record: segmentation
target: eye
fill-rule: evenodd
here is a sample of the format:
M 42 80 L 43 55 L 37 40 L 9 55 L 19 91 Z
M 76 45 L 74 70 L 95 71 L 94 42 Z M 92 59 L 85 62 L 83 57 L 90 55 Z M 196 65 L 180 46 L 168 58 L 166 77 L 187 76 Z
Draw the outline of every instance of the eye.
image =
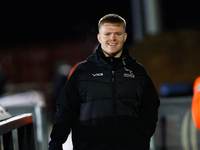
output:
M 111 34 L 107 33 L 104 35 L 108 36 Z
M 117 33 L 117 35 L 123 35 L 121 33 Z

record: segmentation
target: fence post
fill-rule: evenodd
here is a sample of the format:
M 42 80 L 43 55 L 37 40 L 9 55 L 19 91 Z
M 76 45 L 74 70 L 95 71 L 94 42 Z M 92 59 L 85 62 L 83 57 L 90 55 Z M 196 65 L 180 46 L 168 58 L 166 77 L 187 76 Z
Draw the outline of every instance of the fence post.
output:
M 18 136 L 19 146 L 19 150 L 35 150 L 35 144 L 33 130 L 33 124 L 28 124 L 28 125 L 18 128 Z
M 13 144 L 12 131 L 9 132 L 3 135 L 3 140 L 4 150 L 13 150 L 14 148 L 13 149 Z
M 36 145 L 35 147 L 36 143 L 34 131 L 34 129 L 33 122 L 32 124 L 28 124 L 26 127 L 27 131 L 27 138 L 28 142 L 29 150 L 36 150 Z

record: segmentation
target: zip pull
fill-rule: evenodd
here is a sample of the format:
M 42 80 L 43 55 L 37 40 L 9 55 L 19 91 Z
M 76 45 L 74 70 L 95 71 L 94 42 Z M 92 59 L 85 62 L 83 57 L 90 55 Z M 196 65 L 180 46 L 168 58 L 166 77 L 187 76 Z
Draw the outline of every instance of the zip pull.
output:
M 112 72 L 112 81 L 114 84 L 114 76 L 115 72 L 113 70 Z
M 111 61 L 110 59 L 111 63 L 113 62 L 113 58 L 111 56 Z
M 123 65 L 125 66 L 126 65 L 125 61 L 126 57 L 123 57 L 122 60 Z
M 113 61 L 114 61 L 112 57 L 110 59 L 110 63 L 112 70 L 114 65 Z

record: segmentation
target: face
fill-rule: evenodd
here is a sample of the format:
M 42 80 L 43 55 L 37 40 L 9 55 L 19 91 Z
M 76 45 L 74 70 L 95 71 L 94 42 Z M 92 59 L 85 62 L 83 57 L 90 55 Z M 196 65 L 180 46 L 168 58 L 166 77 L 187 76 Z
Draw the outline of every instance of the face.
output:
M 124 42 L 125 42 L 127 37 L 127 33 L 125 33 L 125 30 L 123 26 L 116 26 L 112 24 L 106 23 L 100 27 L 98 37 L 97 35 L 98 41 L 101 43 L 101 47 L 106 57 L 112 56 L 110 57 L 116 57 L 116 58 L 121 56 L 123 48 Z

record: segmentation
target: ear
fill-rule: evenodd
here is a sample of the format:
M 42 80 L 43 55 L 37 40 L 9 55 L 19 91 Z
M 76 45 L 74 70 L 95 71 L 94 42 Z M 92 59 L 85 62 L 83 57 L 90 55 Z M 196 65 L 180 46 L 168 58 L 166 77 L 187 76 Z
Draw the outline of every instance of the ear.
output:
M 127 37 L 127 33 L 125 33 L 124 42 L 126 41 Z
M 99 42 L 100 44 L 101 42 L 101 38 L 100 34 L 97 34 L 97 38 Z

